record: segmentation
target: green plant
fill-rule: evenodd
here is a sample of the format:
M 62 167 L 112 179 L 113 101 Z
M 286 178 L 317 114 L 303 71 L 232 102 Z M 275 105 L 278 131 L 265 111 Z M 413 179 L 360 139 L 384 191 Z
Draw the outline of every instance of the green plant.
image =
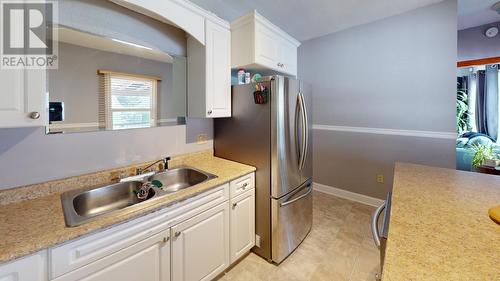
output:
M 458 89 L 457 91 L 456 106 L 456 129 L 458 134 L 462 134 L 463 132 L 471 130 L 471 127 L 469 123 L 469 118 L 470 114 L 469 113 L 468 96 L 466 90 L 462 89 Z
M 473 167 L 477 167 L 481 165 L 487 160 L 492 159 L 490 160 L 494 160 L 498 159 L 498 155 L 494 152 L 493 146 L 489 145 L 482 145 L 476 144 L 472 146 L 472 148 L 475 152 L 475 154 L 472 161 L 472 165 Z

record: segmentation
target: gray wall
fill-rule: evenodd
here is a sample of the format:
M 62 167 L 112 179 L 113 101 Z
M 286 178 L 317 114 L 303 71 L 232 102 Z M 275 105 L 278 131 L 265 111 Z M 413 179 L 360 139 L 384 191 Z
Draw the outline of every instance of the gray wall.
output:
M 158 115 L 160 119 L 174 118 L 186 115 L 185 111 L 180 113 L 179 109 L 186 108 L 185 98 L 180 100 L 179 96 L 186 96 L 185 77 L 178 76 L 173 80 L 173 63 L 160 62 L 121 54 L 97 50 L 65 43 L 59 43 L 59 62 L 58 69 L 48 71 L 48 84 L 50 101 L 65 101 L 65 121 L 56 123 L 98 123 L 100 85 L 97 70 L 108 70 L 160 77 L 158 100 Z M 174 83 L 184 83 L 184 85 L 176 86 L 175 89 L 182 91 L 174 96 Z M 185 71 L 185 67 L 176 62 L 176 66 Z M 181 63 L 186 61 L 181 57 Z
M 213 122 L 209 119 L 187 119 L 187 125 L 116 131 L 51 135 L 44 135 L 45 128 L 30 128 L 0 129 L 0 189 L 4 189 L 92 172 L 161 158 L 168 155 L 175 155 L 213 148 Z M 90 0 L 80 1 L 66 1 L 59 1 L 60 22 L 71 27 L 146 45 L 153 42 L 165 52 L 182 56 L 186 54 L 186 39 L 182 30 L 159 23 L 105 1 Z M 210 141 L 201 145 L 196 144 L 197 134 L 206 134 Z
M 78 175 L 162 158 L 201 150 L 211 149 L 213 145 L 211 140 L 201 145 L 196 144 L 196 135 L 201 133 L 207 134 L 209 139 L 213 139 L 213 131 L 212 120 L 194 119 L 187 119 L 187 125 L 116 131 L 45 135 L 45 128 L 30 128 L 0 129 L 0 189 L 8 188 Z
M 493 38 L 489 38 L 484 35 L 485 30 L 492 26 L 500 27 L 500 21 L 495 23 L 489 24 L 477 27 L 466 29 L 458 31 L 458 61 L 478 59 L 493 57 L 500 57 L 500 34 Z
M 313 122 L 320 125 L 446 132 L 455 132 L 455 119 L 457 8 L 455 0 L 450 0 L 382 20 L 304 42 L 299 49 L 299 77 L 313 85 Z M 383 198 L 392 185 L 392 175 L 395 160 L 453 168 L 455 164 L 454 140 L 347 132 L 315 129 L 314 134 L 314 182 L 379 198 Z M 386 178 L 384 185 L 376 183 L 376 174 L 384 174 Z

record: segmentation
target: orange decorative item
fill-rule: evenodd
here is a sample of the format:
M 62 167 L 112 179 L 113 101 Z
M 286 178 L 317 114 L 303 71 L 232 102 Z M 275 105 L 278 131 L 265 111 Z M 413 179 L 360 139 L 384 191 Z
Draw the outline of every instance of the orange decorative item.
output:
M 490 218 L 498 224 L 500 224 L 500 204 L 499 206 L 493 207 L 489 209 L 488 214 L 489 214 Z

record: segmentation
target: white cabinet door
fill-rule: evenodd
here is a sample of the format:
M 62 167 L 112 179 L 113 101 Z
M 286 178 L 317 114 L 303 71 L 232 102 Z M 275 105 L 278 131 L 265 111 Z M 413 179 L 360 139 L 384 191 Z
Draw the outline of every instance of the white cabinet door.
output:
M 233 51 L 232 64 L 232 68 L 243 68 L 273 70 L 279 73 L 287 74 L 297 76 L 297 49 L 300 43 L 254 10 L 231 23 L 231 35 L 233 39 L 232 44 Z
M 256 62 L 261 65 L 271 69 L 278 69 L 279 59 L 279 39 L 278 35 L 268 28 L 262 24 L 256 23 L 255 46 L 255 54 Z
M 157 234 L 111 255 L 63 275 L 53 280 L 58 281 L 108 281 L 112 280 L 141 281 L 170 281 L 170 244 L 169 231 L 164 232 Z
M 255 189 L 252 189 L 232 199 L 231 198 L 230 225 L 230 240 L 231 262 L 232 263 L 247 253 L 255 244 Z
M 46 256 L 47 258 L 46 251 L 42 251 L 30 256 L 19 259 L 9 263 L 4 264 L 0 266 L 0 281 L 44 281 L 48 280 L 48 277 L 46 267 L 47 263 Z
M 220 117 L 231 117 L 231 71 L 230 67 L 231 49 L 231 34 L 229 30 L 217 24 L 211 22 L 207 20 L 206 25 L 206 84 L 206 97 L 207 117 L 215 118 Z
M 34 70 L 2 69 L 0 72 L 0 84 L 2 88 L 0 92 L 0 128 L 19 127 L 42 126 L 46 117 L 45 102 L 46 102 L 45 79 L 45 70 Z
M 172 281 L 188 281 L 211 280 L 223 271 L 229 264 L 229 207 L 227 202 L 226 202 L 199 215 L 177 225 L 172 228 Z
M 287 40 L 280 38 L 278 46 L 278 63 L 277 65 L 279 70 L 285 73 L 288 73 L 297 76 L 297 48 L 294 44 Z
M 231 117 L 231 67 L 230 63 L 231 53 L 231 33 L 228 27 L 206 20 L 205 28 L 206 34 L 206 41 L 204 46 L 191 37 L 187 38 L 187 51 L 188 55 L 187 62 L 188 83 L 187 87 L 188 117 L 206 118 Z

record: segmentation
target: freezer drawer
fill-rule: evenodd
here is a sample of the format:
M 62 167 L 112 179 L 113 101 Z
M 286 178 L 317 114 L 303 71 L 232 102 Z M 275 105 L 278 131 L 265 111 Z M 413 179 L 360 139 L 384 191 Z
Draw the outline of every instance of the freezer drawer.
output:
M 272 213 L 272 262 L 279 263 L 284 260 L 300 244 L 310 231 L 312 224 L 312 182 L 309 180 L 289 194 L 278 199 L 273 198 L 271 203 Z

